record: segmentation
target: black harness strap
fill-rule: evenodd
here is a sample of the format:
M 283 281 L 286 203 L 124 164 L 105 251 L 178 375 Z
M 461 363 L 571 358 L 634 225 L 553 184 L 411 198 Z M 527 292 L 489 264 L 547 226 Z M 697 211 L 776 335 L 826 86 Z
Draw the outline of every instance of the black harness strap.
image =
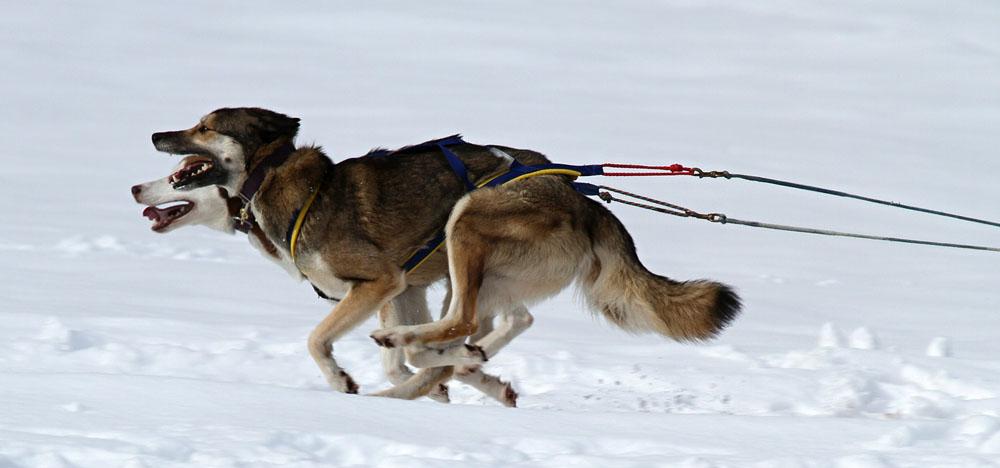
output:
M 340 302 L 342 300 L 339 298 L 331 297 L 326 294 L 314 284 L 310 282 L 310 284 L 318 296 L 323 299 L 332 301 L 336 302 Z
M 296 149 L 290 141 L 281 146 L 254 167 L 249 174 L 238 195 L 243 205 L 237 218 L 234 226 L 236 230 L 247 233 L 251 230 L 255 222 L 252 211 L 250 208 L 250 203 L 263 182 L 269 170 L 284 164 Z

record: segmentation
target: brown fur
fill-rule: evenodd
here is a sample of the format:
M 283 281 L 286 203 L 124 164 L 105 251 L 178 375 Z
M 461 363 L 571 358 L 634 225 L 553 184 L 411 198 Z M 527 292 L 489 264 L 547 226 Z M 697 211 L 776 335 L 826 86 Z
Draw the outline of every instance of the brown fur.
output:
M 374 332 L 373 338 L 385 347 L 453 343 L 471 335 L 494 314 L 554 295 L 576 280 L 592 306 L 617 325 L 631 332 L 652 332 L 683 340 L 711 338 L 739 312 L 739 299 L 726 285 L 704 281 L 682 283 L 652 274 L 638 260 L 632 240 L 619 221 L 602 205 L 575 192 L 565 176 L 541 176 L 467 193 L 436 147 L 404 149 L 387 156 L 353 158 L 333 164 L 318 148 L 299 148 L 284 165 L 271 169 L 251 205 L 265 235 L 280 249 L 288 250 L 287 223 L 315 189 L 319 193 L 301 229 L 296 267 L 324 292 L 345 288 L 350 291 L 310 335 L 309 350 L 333 388 L 349 392 L 352 383 L 332 358 L 332 343 L 410 285 L 423 286 L 450 274 L 452 298 L 447 314 L 438 322 L 396 326 Z M 268 154 L 294 138 L 299 120 L 259 108 L 219 109 L 202 120 L 209 133 L 218 129 L 227 143 L 238 142 L 240 151 L 212 155 L 226 171 L 221 177 L 231 193 Z M 451 147 L 467 167 L 474 180 L 502 171 L 506 162 L 481 145 L 463 144 Z M 195 147 L 219 152 L 220 142 L 208 145 L 195 139 L 207 131 L 197 126 L 191 130 L 153 135 L 158 149 L 170 151 Z M 400 266 L 446 224 L 447 246 L 412 273 L 405 275 Z M 548 160 L 537 152 L 493 146 L 525 164 L 542 164 Z M 225 158 L 242 160 L 242 170 L 229 171 Z M 505 340 L 486 337 L 482 339 L 501 347 Z
M 437 324 L 397 327 L 372 334 L 378 342 L 390 345 L 409 345 L 442 342 L 473 330 L 480 319 L 476 310 L 490 310 L 500 304 L 539 300 L 557 293 L 576 278 L 593 308 L 600 311 L 613 323 L 630 332 L 651 332 L 682 340 L 698 340 L 712 337 L 733 318 L 739 307 L 738 299 L 725 285 L 704 281 L 682 283 L 652 274 L 639 262 L 631 239 L 618 220 L 600 204 L 579 195 L 560 177 L 540 176 L 492 189 L 473 192 L 454 209 L 448 225 L 448 244 L 454 300 L 448 315 Z

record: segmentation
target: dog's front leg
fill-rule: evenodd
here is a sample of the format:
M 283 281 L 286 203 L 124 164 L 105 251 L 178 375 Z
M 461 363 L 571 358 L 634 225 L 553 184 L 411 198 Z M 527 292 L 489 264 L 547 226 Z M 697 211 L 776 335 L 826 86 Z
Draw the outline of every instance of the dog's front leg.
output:
M 422 391 L 424 385 L 433 385 L 434 381 L 441 380 L 436 377 L 425 376 L 421 382 L 426 381 L 430 383 L 418 383 L 408 382 L 414 375 L 405 363 L 406 357 L 402 348 L 380 348 L 383 368 L 389 381 L 397 387 L 374 395 L 409 399 L 425 394 L 431 399 L 444 403 L 449 403 L 448 388 L 443 382 L 438 382 L 429 393 Z M 379 311 L 379 321 L 381 329 L 394 326 L 424 323 L 431 321 L 430 313 L 427 307 L 426 292 L 426 287 L 411 286 L 397 296 Z M 411 390 L 406 390 L 400 387 L 405 384 L 406 388 Z
M 344 298 L 336 305 L 329 315 L 322 320 L 311 333 L 308 340 L 308 349 L 330 386 L 335 390 L 347 393 L 357 393 L 358 387 L 351 377 L 338 365 L 332 355 L 332 343 L 372 315 L 406 287 L 401 274 L 393 274 L 371 280 L 355 283 Z

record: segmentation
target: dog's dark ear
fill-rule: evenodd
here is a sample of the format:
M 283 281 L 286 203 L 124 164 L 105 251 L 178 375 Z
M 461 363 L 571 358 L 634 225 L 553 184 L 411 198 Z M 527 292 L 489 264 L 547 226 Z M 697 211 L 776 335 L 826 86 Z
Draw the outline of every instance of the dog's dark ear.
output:
M 292 140 L 298 132 L 300 119 L 292 117 L 262 108 L 247 108 L 246 111 L 249 116 L 253 126 L 264 144 L 270 143 L 283 137 Z

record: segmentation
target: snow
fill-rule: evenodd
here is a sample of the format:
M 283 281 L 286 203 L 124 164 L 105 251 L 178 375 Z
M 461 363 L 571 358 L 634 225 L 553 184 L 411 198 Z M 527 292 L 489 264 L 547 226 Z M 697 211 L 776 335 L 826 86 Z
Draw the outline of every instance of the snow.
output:
M 23 2 L 6 4 L 0 20 L 0 159 L 0 467 L 407 466 L 947 467 L 1000 466 L 1000 271 L 995 254 L 771 232 L 654 215 L 624 206 L 611 206 L 633 233 L 643 260 L 652 270 L 678 279 L 713 278 L 736 286 L 746 302 L 745 313 L 717 340 L 700 346 L 627 335 L 591 317 L 569 292 L 533 308 L 535 326 L 488 363 L 487 370 L 514 381 L 520 409 L 505 408 L 454 382 L 452 404 L 343 395 L 329 391 L 305 350 L 305 337 L 328 307 L 251 249 L 245 239 L 196 227 L 155 235 L 127 192 L 130 185 L 164 176 L 177 161 L 152 150 L 150 132 L 185 127 L 215 107 L 256 104 L 303 118 L 300 143 L 321 143 L 334 158 L 358 155 L 375 146 L 396 147 L 462 131 L 469 141 L 535 148 L 562 162 L 682 163 L 799 181 L 992 219 L 1000 219 L 1000 157 L 1000 5 L 986 0 L 881 2 L 761 1 L 511 2 L 298 2 Z M 738 181 L 641 179 L 601 181 L 698 209 L 756 220 L 989 245 L 1000 244 L 996 229 Z M 386 387 L 368 322 L 335 345 L 335 353 L 367 393 Z

